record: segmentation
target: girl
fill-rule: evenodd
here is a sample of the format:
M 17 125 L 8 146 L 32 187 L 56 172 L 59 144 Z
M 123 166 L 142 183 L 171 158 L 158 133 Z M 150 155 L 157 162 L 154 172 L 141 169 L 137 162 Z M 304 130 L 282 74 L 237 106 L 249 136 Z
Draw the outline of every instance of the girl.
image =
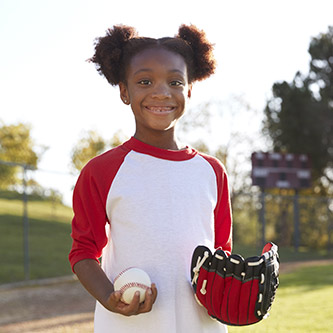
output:
M 74 217 L 72 223 L 73 244 L 69 257 L 73 270 L 83 285 L 97 300 L 95 314 L 95 332 L 140 332 L 151 333 L 198 332 L 226 332 L 225 326 L 210 319 L 206 311 L 196 303 L 190 283 L 190 268 L 192 252 L 199 243 L 211 248 L 222 247 L 224 251 L 231 253 L 231 212 L 226 172 L 218 160 L 179 143 L 175 135 L 175 126 L 184 113 L 195 81 L 209 77 L 215 71 L 215 61 L 212 53 L 213 47 L 207 40 L 204 32 L 193 26 L 181 25 L 177 37 L 156 39 L 139 37 L 133 28 L 125 26 L 115 26 L 107 31 L 107 35 L 96 40 L 95 54 L 91 60 L 110 84 L 119 86 L 121 100 L 132 107 L 136 126 L 135 135 L 123 144 L 91 160 L 82 171 L 75 187 L 73 198 Z M 144 303 L 139 303 L 139 295 L 135 295 L 129 306 L 120 301 L 121 293 L 114 291 L 112 281 L 122 270 L 135 265 L 146 271 L 154 282 L 147 292 Z M 98 260 L 102 256 L 101 267 Z

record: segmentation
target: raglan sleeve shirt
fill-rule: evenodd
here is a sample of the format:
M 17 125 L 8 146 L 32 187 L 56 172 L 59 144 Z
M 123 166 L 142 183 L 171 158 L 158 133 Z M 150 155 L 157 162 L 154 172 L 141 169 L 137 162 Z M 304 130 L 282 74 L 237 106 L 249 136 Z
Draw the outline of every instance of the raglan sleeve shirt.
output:
M 226 332 L 224 325 L 212 321 L 205 311 L 195 301 L 190 283 L 190 266 L 192 253 L 197 245 L 205 245 L 213 249 L 219 247 L 230 254 L 232 243 L 232 225 L 230 201 L 227 177 L 224 167 L 216 158 L 202 154 L 190 148 L 178 151 L 172 151 L 156 148 L 132 138 L 130 140 L 90 161 L 82 171 L 76 184 L 73 197 L 72 246 L 69 257 L 73 271 L 76 263 L 84 259 L 98 260 L 102 256 L 101 266 L 111 282 L 123 269 L 133 266 L 140 267 L 148 273 L 158 289 L 158 297 L 151 312 L 140 316 L 124 317 L 108 311 L 97 302 L 95 313 L 95 332 L 107 332 L 111 324 L 115 332 L 185 332 L 189 330 L 194 333 Z
M 77 262 L 84 259 L 92 259 L 97 260 L 101 257 L 103 249 L 107 242 L 107 237 L 105 227 L 106 223 L 110 223 L 106 213 L 106 202 L 109 189 L 114 178 L 129 151 L 129 146 L 123 145 L 90 161 L 87 166 L 83 169 L 74 188 L 73 201 L 73 206 L 74 216 L 72 222 L 72 235 L 73 242 L 69 257 L 72 269 Z M 214 248 L 220 247 L 230 255 L 232 247 L 232 219 L 230 199 L 227 175 L 224 167 L 219 160 L 208 155 L 201 154 L 209 163 L 214 171 L 216 178 L 218 192 L 217 193 L 218 199 L 214 210 L 215 226 L 215 237 Z

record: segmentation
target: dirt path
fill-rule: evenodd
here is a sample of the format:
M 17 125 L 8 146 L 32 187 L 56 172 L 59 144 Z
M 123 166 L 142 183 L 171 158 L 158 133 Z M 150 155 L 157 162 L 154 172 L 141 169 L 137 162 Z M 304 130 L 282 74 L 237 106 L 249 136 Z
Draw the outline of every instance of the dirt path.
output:
M 305 267 L 314 266 L 328 265 L 333 264 L 333 259 L 323 259 L 325 260 L 309 261 L 291 262 L 283 263 L 280 267 L 280 273 L 289 273 L 297 269 Z
M 14 333 L 18 332 L 22 333 L 31 332 L 56 333 L 80 333 L 93 332 L 93 314 L 95 302 L 93 298 L 86 292 L 79 282 L 71 277 L 64 278 L 45 280 L 29 285 L 22 285 L 0 286 L 0 332 L 5 333 Z M 329 260 L 287 263 L 281 264 L 280 273 L 288 273 L 296 269 L 307 266 L 322 265 L 333 264 L 333 259 Z
M 41 285 L 28 286 L 22 287 L 18 286 L 13 288 L 0 288 L 0 331 L 4 333 L 25 332 L 48 332 L 52 333 L 69 332 L 93 332 L 93 314 L 95 302 L 91 296 L 83 289 L 79 282 L 70 278 L 64 279 L 59 279 L 47 280 Z

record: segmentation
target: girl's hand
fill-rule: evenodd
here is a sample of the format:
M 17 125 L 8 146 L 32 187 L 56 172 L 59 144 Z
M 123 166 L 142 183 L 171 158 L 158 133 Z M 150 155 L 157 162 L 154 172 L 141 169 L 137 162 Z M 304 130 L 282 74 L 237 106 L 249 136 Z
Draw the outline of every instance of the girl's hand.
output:
M 118 291 L 112 292 L 106 301 L 105 307 L 109 310 L 113 312 L 121 314 L 125 316 L 130 316 L 150 312 L 155 301 L 157 297 L 157 289 L 155 285 L 156 284 L 152 284 L 150 288 L 146 291 L 145 300 L 144 302 L 140 303 L 140 296 L 139 291 L 135 294 L 130 304 L 127 304 L 121 301 L 121 293 Z

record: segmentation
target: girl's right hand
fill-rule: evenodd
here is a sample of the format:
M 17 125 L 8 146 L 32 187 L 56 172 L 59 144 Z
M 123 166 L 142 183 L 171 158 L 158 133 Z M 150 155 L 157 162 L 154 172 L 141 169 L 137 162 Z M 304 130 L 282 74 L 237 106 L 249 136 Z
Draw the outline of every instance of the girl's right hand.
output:
M 146 291 L 145 300 L 144 302 L 140 303 L 140 296 L 139 291 L 135 294 L 130 304 L 127 304 L 121 301 L 121 292 L 117 291 L 112 292 L 106 301 L 104 305 L 108 310 L 117 313 L 127 316 L 137 315 L 142 313 L 146 313 L 151 311 L 157 297 L 157 289 L 155 284 L 152 284 L 150 288 Z

